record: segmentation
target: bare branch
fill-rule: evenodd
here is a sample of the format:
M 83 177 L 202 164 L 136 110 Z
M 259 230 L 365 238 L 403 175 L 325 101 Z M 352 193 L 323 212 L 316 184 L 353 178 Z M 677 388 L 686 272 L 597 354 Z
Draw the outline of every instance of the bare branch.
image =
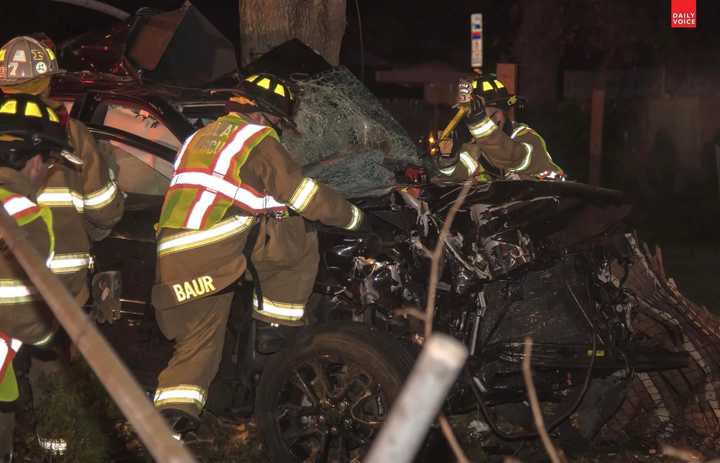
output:
M 521 461 L 513 457 L 506 457 L 503 459 L 503 463 L 522 463 Z
M 441 429 L 451 448 L 456 458 L 459 463 L 470 463 L 470 461 L 465 454 L 456 437 L 453 432 L 452 428 L 449 422 L 445 416 L 442 414 L 438 416 L 438 421 L 441 427 Z
M 468 180 L 464 184 L 459 194 L 448 213 L 439 234 L 435 247 L 431 253 L 423 246 L 424 251 L 426 252 L 431 260 L 431 271 L 428 289 L 427 303 L 425 313 L 422 319 L 425 323 L 425 339 L 428 339 L 432 333 L 433 325 L 435 302 L 439 277 L 440 265 L 446 240 L 455 217 L 466 198 L 472 185 L 472 180 Z M 442 431 L 457 459 L 461 463 L 469 463 L 468 459 L 461 447 L 450 425 L 445 416 L 441 414 L 438 418 Z
M 416 308 L 412 307 L 401 307 L 401 308 L 393 310 L 393 315 L 398 316 L 403 316 L 405 317 L 410 316 L 418 319 L 425 322 L 426 317 L 425 313 Z
M 441 260 L 443 253 L 445 241 L 448 235 L 456 214 L 464 202 L 469 192 L 472 185 L 472 180 L 467 180 L 448 213 L 442 227 L 435 247 L 431 255 L 431 270 L 426 309 L 425 328 L 425 338 L 428 338 L 432 332 L 432 328 L 434 316 L 434 310 L 439 274 Z
M 558 453 L 546 429 L 532 375 L 531 364 L 532 347 L 533 343 L 532 338 L 526 337 L 524 343 L 524 356 L 522 366 L 524 381 L 526 386 L 531 407 L 536 428 L 548 455 L 553 463 L 564 463 L 564 459 Z
M 662 250 L 659 245 L 656 245 L 655 253 L 655 257 L 657 268 L 660 274 L 660 275 L 664 281 L 667 280 L 667 274 L 666 274 L 664 266 Z
M 662 455 L 667 456 L 678 459 L 684 462 L 691 463 L 700 463 L 705 461 L 704 456 L 697 451 L 696 450 L 679 448 L 667 445 L 661 445 L 661 451 Z

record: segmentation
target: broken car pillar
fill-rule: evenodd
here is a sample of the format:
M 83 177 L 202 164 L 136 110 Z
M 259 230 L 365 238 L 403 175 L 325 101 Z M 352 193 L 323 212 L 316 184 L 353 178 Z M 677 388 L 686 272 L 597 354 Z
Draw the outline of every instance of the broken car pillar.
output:
M 44 261 L 28 241 L 4 208 L 0 207 L 0 235 L 16 258 L 48 305 L 59 322 L 66 331 L 120 409 L 127 418 L 156 461 L 167 463 L 195 463 L 196 461 L 180 441 L 173 438 L 166 423 L 153 406 L 129 371 L 99 332 L 93 323 L 59 280 L 46 266 Z

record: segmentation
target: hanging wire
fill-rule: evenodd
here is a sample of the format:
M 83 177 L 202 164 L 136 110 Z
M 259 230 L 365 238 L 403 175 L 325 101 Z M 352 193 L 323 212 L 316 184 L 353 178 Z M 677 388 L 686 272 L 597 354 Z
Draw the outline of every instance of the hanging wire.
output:
M 361 66 L 360 77 L 362 82 L 365 83 L 365 61 L 364 44 L 361 14 L 359 4 L 359 0 L 355 0 L 355 5 L 357 17 L 359 33 L 360 51 L 360 68 Z

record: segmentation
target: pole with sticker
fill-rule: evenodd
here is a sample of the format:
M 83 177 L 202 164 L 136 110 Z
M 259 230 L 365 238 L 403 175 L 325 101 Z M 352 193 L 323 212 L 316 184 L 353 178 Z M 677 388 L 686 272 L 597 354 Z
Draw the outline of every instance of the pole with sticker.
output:
M 482 74 L 483 60 L 483 21 L 481 13 L 475 13 L 470 16 L 471 22 L 470 34 L 471 44 L 471 66 L 474 72 L 478 74 Z

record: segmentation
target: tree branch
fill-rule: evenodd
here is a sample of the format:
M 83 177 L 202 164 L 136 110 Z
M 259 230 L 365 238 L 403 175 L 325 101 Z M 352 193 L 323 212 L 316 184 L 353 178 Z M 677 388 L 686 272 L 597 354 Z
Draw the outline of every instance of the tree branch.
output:
M 430 280 L 428 288 L 425 323 L 425 338 L 428 339 L 432 332 L 434 315 L 435 302 L 439 277 L 440 265 L 444 249 L 445 242 L 455 217 L 466 198 L 472 185 L 472 180 L 469 180 L 464 183 L 463 187 L 447 215 L 440 232 L 436 245 L 431 254 L 431 269 Z
M 437 242 L 432 252 L 423 247 L 431 261 L 431 271 L 428 289 L 427 303 L 425 313 L 423 319 L 425 323 L 425 339 L 429 339 L 431 333 L 432 335 L 435 304 L 440 267 L 446 240 L 455 217 L 466 198 L 472 185 L 472 180 L 468 180 L 464 184 L 459 194 L 448 213 L 438 236 Z M 461 463 L 470 463 L 458 441 L 447 418 L 443 414 L 439 414 L 438 420 L 442 431 L 457 459 Z M 418 316 L 408 310 L 408 314 Z
M 453 452 L 458 462 L 459 463 L 470 463 L 470 461 L 465 454 L 456 437 L 453 432 L 452 428 L 449 422 L 445 416 L 442 414 L 438 416 L 438 421 L 441 427 L 441 429 Z
M 526 337 L 524 343 L 524 355 L 522 367 L 524 381 L 526 386 L 536 428 L 541 438 L 544 447 L 548 455 L 553 463 L 565 463 L 565 459 L 560 456 L 551 439 L 546 429 L 535 387 L 532 376 L 531 363 L 532 347 L 533 343 L 532 338 Z

